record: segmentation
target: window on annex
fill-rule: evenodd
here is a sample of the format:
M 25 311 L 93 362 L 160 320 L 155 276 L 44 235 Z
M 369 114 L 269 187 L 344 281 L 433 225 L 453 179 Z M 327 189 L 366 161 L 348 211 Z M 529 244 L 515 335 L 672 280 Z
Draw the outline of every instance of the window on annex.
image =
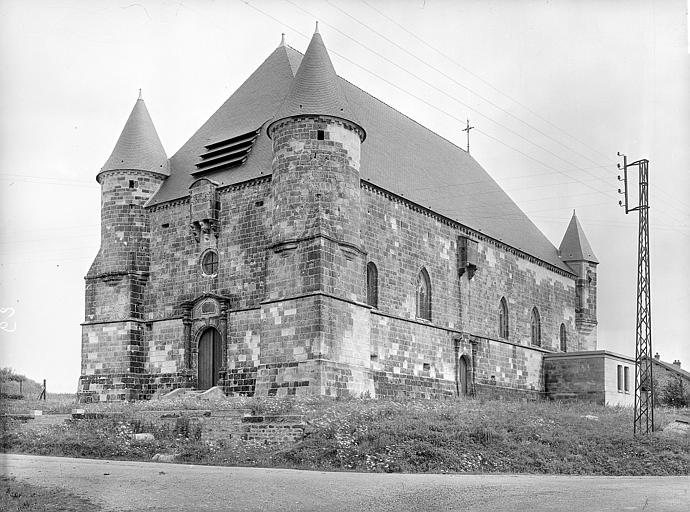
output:
M 203 274 L 209 276 L 215 275 L 218 273 L 219 261 L 217 252 L 214 250 L 206 251 L 202 257 L 201 265 Z
M 630 368 L 626 365 L 624 368 L 624 391 L 627 393 L 631 392 L 630 391 L 630 383 L 629 372 Z
M 624 390 L 624 370 L 622 365 L 617 365 L 617 386 L 618 392 L 623 392 Z
M 378 273 L 376 265 L 372 262 L 368 262 L 366 272 L 367 296 L 367 304 L 375 308 L 378 308 Z
M 560 342 L 560 350 L 563 352 L 567 352 L 567 334 L 565 324 L 562 323 L 560 327 L 560 332 L 559 336 Z
M 537 308 L 535 306 L 532 310 L 531 319 L 531 344 L 535 346 L 541 346 L 541 327 L 540 316 Z
M 500 302 L 499 309 L 499 318 L 498 333 L 500 338 L 507 339 L 509 331 L 508 322 L 508 310 L 506 298 L 502 297 Z
M 431 285 L 429 275 L 426 269 L 422 268 L 417 278 L 416 295 L 416 317 L 431 321 Z

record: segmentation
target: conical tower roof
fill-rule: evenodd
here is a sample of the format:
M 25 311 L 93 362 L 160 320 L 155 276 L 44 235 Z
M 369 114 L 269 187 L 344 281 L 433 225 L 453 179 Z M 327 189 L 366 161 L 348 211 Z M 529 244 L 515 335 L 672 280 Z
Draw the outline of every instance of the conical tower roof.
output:
M 559 252 L 562 260 L 566 262 L 571 261 L 586 261 L 594 263 L 598 262 L 582 228 L 574 210 L 573 215 L 560 245 Z
M 283 103 L 275 115 L 271 124 L 286 118 L 304 115 L 325 115 L 343 119 L 351 122 L 362 128 L 362 139 L 364 139 L 364 131 L 351 109 L 322 39 L 317 26 L 316 30 L 306 51 Z
M 99 173 L 114 170 L 134 170 L 147 171 L 169 176 L 168 159 L 144 102 L 140 95 L 135 104 L 132 111 L 114 148 L 112 153 Z

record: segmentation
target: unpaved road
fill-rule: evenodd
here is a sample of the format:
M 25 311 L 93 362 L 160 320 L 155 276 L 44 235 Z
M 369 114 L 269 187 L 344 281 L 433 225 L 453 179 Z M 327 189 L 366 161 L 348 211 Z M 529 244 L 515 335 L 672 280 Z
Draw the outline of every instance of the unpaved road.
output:
M 146 511 L 150 512 L 193 511 L 327 511 L 331 512 L 350 511 L 521 511 L 685 511 L 690 510 L 690 477 L 591 477 L 516 475 L 452 475 L 333 473 L 292 470 L 199 466 L 145 462 L 131 462 L 0 454 L 0 471 L 37 485 L 62 487 L 100 503 L 108 511 Z

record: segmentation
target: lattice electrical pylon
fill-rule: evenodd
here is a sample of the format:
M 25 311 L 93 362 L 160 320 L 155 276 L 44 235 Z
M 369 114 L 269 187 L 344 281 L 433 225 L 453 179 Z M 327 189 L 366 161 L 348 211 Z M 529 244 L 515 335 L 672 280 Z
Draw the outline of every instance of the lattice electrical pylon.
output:
M 624 206 L 626 214 L 632 211 L 638 211 L 639 217 L 637 293 L 636 342 L 635 400 L 634 407 L 634 433 L 648 434 L 654 431 L 654 396 L 652 368 L 651 304 L 650 285 L 649 217 L 648 190 L 648 160 L 643 159 L 627 164 L 627 156 L 618 153 L 623 159 L 623 165 L 618 164 L 618 168 L 623 170 L 623 179 L 619 174 L 618 181 L 624 181 L 624 191 L 618 190 L 625 198 L 625 204 L 619 200 L 619 205 Z M 627 168 L 637 166 L 639 174 L 639 201 L 636 207 L 629 207 L 628 198 L 628 183 Z

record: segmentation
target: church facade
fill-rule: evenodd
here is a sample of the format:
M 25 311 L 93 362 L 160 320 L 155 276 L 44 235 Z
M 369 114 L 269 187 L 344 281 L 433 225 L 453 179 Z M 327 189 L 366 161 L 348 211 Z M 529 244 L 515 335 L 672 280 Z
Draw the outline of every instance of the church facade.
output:
M 310 393 L 330 396 L 437 397 L 469 394 L 536 395 L 544 391 L 544 355 L 597 349 L 596 311 L 597 261 L 574 213 L 559 249 L 546 238 L 469 154 L 338 76 L 317 31 L 304 55 L 282 43 L 175 155 L 167 158 L 142 98 L 138 99 L 110 157 L 97 176 L 102 191 L 101 248 L 86 276 L 86 305 L 78 395 L 82 401 L 139 399 L 177 388 L 206 389 L 218 385 L 228 394 L 278 396 Z

